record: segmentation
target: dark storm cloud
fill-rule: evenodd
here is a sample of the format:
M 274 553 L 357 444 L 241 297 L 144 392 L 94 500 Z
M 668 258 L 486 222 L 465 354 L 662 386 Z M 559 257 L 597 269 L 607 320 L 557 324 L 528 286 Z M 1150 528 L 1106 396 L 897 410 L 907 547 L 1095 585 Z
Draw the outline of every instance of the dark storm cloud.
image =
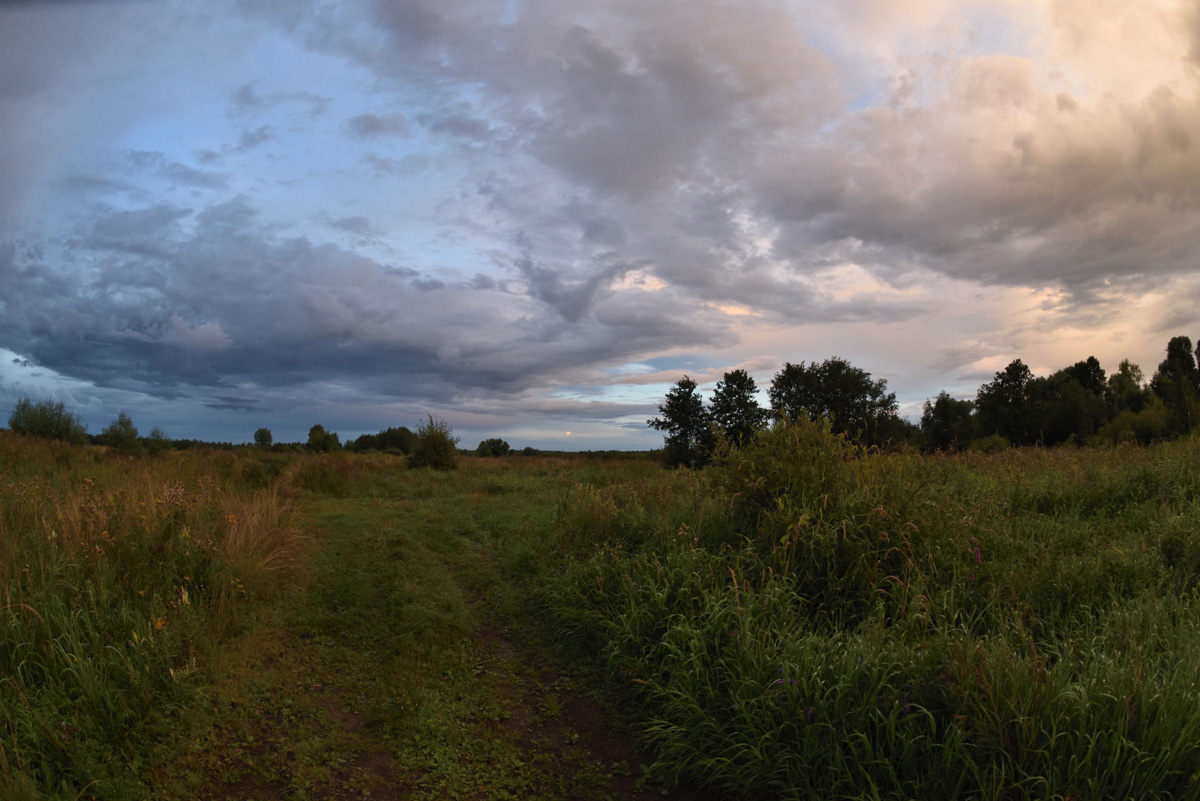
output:
M 101 212 L 62 247 L 50 246 L 42 259 L 36 250 L 9 244 L 0 252 L 0 281 L 6 289 L 0 335 L 7 346 L 64 375 L 165 398 L 174 397 L 186 386 L 218 390 L 205 404 L 214 409 L 247 408 L 246 393 L 219 393 L 220 388 L 255 386 L 264 391 L 301 389 L 317 377 L 382 397 L 418 399 L 520 395 L 554 375 L 570 375 L 595 362 L 618 360 L 631 350 L 676 340 L 693 342 L 704 323 L 648 305 L 597 306 L 596 292 L 622 268 L 608 267 L 605 280 L 570 288 L 548 272 L 530 271 L 538 286 L 528 294 L 498 289 L 497 281 L 476 281 L 457 284 L 302 237 L 284 238 L 242 197 L 194 210 L 161 205 Z M 567 327 L 563 317 L 583 311 L 590 303 L 596 319 Z M 368 223 L 346 218 L 341 226 L 358 230 Z
M 219 396 L 213 400 L 204 404 L 207 408 L 239 411 L 256 411 L 262 407 L 257 399 L 232 396 Z

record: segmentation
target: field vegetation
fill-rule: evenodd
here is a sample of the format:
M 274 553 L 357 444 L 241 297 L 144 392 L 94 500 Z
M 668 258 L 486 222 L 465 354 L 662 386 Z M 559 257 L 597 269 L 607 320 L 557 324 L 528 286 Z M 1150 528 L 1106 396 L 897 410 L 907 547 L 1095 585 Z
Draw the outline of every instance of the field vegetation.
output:
M 801 419 L 758 432 L 737 448 L 719 444 L 703 471 L 663 470 L 657 457 L 459 457 L 456 470 L 408 469 L 406 456 L 383 453 L 277 453 L 263 447 L 128 454 L 113 449 L 0 433 L 0 798 L 362 797 L 371 792 L 415 797 L 525 797 L 616 797 L 613 773 L 629 772 L 655 787 L 689 782 L 723 798 L 902 798 L 1071 799 L 1200 797 L 1200 537 L 1200 438 L 1154 444 L 924 455 L 866 449 L 818 422 Z M 540 741 L 535 734 L 572 722 L 561 689 L 566 675 L 624 706 L 628 723 L 651 751 L 645 765 L 600 765 L 584 750 L 588 733 Z M 515 652 L 527 650 L 556 669 L 553 697 Z M 514 712 L 518 697 L 533 699 L 536 715 Z

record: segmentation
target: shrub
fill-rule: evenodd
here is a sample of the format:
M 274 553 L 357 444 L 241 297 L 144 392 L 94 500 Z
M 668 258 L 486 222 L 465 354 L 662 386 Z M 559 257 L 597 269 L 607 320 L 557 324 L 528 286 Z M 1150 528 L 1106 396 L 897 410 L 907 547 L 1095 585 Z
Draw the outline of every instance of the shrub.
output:
M 453 436 L 451 426 L 445 421 L 429 415 L 426 423 L 421 424 L 416 431 L 416 443 L 409 457 L 409 465 L 414 468 L 427 467 L 438 470 L 454 470 L 457 466 L 457 443 L 460 439 Z
M 121 411 L 116 419 L 101 431 L 101 440 L 104 445 L 122 453 L 133 454 L 141 451 L 138 431 L 127 414 Z
M 1007 438 L 999 434 L 992 434 L 972 441 L 968 447 L 970 451 L 986 454 L 991 454 L 1000 453 L 1009 449 L 1011 445 Z
M 310 428 L 307 443 L 308 450 L 315 452 L 326 452 L 339 450 L 341 446 L 340 440 L 338 434 L 329 432 L 320 424 L 316 424 Z
M 490 438 L 481 442 L 476 450 L 476 454 L 483 457 L 496 456 L 507 456 L 511 451 L 511 446 L 505 440 L 498 438 Z
M 172 446 L 172 441 L 161 428 L 156 426 L 151 431 L 145 441 L 145 446 L 148 452 L 152 455 L 157 455 L 169 450 Z
M 86 439 L 86 427 L 78 416 L 67 411 L 63 403 L 46 400 L 35 403 L 26 396 L 18 400 L 8 421 L 9 428 L 16 433 L 44 438 L 61 440 L 77 444 L 83 443 Z

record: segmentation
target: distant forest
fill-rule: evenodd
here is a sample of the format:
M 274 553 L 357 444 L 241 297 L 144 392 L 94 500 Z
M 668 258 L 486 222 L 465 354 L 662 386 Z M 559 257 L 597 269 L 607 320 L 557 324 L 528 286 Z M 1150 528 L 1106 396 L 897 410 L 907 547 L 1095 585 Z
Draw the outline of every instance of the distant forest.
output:
M 1012 446 L 1134 442 L 1143 443 L 1189 434 L 1200 420 L 1200 347 L 1194 349 L 1188 336 L 1175 336 L 1167 345 L 1166 356 L 1147 382 L 1141 367 L 1126 360 L 1109 376 L 1094 356 L 1039 378 L 1018 358 L 979 388 L 974 399 L 956 399 L 944 390 L 925 402 L 919 426 L 899 417 L 895 394 L 887 391 L 887 383 L 837 357 L 818 363 L 785 363 L 768 388 L 769 410 L 759 406 L 755 381 L 743 369 L 726 372 L 706 404 L 694 380 L 685 376 L 674 385 L 659 408 L 660 416 L 646 421 L 651 427 L 665 432 L 664 455 L 668 466 L 703 466 L 718 443 L 723 440 L 736 446 L 775 419 L 827 419 L 834 433 L 846 435 L 869 447 L 918 447 L 926 451 L 970 449 L 992 451 Z

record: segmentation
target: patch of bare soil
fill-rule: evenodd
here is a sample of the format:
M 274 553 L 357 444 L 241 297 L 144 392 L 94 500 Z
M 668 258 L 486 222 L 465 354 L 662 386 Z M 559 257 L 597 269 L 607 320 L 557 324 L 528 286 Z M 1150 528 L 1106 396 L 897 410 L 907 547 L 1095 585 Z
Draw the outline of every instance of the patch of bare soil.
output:
M 669 798 L 679 801 L 708 801 L 717 797 L 696 788 L 678 787 L 665 791 L 658 783 L 644 779 L 645 769 L 653 760 L 623 727 L 616 711 L 605 707 L 581 691 L 570 678 L 558 671 L 544 655 L 509 638 L 505 632 L 486 622 L 479 630 L 484 670 L 495 670 L 502 679 L 494 684 L 501 697 L 508 716 L 494 724 L 509 730 L 529 756 L 529 761 L 543 771 L 560 774 L 565 781 L 582 769 L 594 770 L 608 787 L 598 796 L 568 795 L 569 801 L 592 801 L 594 797 L 628 801 Z

